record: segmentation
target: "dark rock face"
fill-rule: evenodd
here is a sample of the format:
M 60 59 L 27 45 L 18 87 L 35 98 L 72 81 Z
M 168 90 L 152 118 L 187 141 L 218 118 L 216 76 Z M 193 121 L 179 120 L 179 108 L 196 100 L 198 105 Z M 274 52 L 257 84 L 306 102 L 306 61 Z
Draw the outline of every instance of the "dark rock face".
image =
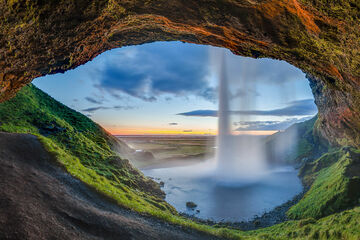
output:
M 315 102 L 319 111 L 318 119 L 315 126 L 315 131 L 322 137 L 330 141 L 330 143 L 336 143 L 340 145 L 345 145 L 360 146 L 360 91 L 359 86 L 354 86 L 357 92 L 352 93 L 351 91 L 341 91 L 330 86 L 323 82 L 318 78 L 308 75 L 308 78 L 315 98 Z
M 68 70 L 85 63 L 104 51 L 118 47 L 156 41 L 166 41 L 179 40 L 193 43 L 213 45 L 228 48 L 235 54 L 253 57 L 266 57 L 284 60 L 308 73 L 319 110 L 318 133 L 334 144 L 360 146 L 360 40 L 360 5 L 357 0 L 339 1 L 330 4 L 324 0 L 246 0 L 242 1 L 230 0 L 217 1 L 213 0 L 183 1 L 152 0 L 148 1 L 131 0 L 127 1 L 110 0 L 46 1 L 2 0 L 0 4 L 0 78 L 0 102 L 9 99 L 23 86 L 39 76 Z

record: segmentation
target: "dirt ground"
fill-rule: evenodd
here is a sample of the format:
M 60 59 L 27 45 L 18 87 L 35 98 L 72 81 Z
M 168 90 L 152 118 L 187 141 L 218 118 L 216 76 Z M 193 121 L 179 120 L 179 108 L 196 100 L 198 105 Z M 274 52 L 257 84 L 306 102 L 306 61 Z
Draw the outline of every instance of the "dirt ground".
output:
M 194 231 L 181 228 L 149 217 L 145 217 L 131 211 L 122 208 L 108 201 L 79 181 L 73 178 L 56 165 L 55 160 L 44 149 L 35 136 L 24 134 L 18 134 L 0 133 L 0 239 L 114 239 L 119 239 L 123 240 L 132 239 L 144 240 L 149 239 L 167 239 L 171 240 L 200 239 L 216 239 L 210 236 Z

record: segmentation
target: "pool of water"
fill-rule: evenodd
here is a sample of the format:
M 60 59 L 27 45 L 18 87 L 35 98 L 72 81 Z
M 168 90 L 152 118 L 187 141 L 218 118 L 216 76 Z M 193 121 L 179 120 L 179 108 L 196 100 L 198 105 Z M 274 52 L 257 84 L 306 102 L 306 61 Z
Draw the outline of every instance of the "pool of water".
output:
M 302 187 L 301 182 L 297 176 L 297 171 L 293 168 L 288 166 L 278 167 L 268 171 L 263 177 L 255 181 L 245 183 L 243 182 L 222 182 L 214 177 L 214 169 L 207 163 L 199 163 L 193 165 L 181 167 L 163 168 L 143 170 L 144 175 L 154 178 L 158 182 L 162 181 L 165 183 L 163 189 L 166 194 L 166 201 L 173 205 L 178 211 L 193 215 L 200 218 L 207 219 L 211 219 L 215 221 L 234 221 L 250 220 L 256 215 L 260 215 L 289 200 L 302 191 Z M 198 205 L 195 209 L 190 209 L 186 207 L 186 202 L 191 201 Z

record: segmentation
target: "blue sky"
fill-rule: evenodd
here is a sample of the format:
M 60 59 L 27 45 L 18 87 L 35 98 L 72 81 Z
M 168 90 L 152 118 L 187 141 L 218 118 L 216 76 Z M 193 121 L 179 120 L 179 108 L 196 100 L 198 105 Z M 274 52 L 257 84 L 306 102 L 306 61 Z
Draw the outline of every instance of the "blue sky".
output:
M 87 115 L 114 134 L 138 134 L 215 133 L 217 129 L 217 77 L 219 56 L 225 52 L 227 75 L 229 79 L 233 132 L 274 130 L 283 129 L 295 122 L 306 119 L 316 114 L 316 108 L 310 88 L 304 73 L 287 63 L 282 61 L 266 59 L 253 59 L 233 55 L 230 51 L 214 47 L 176 42 L 157 42 L 136 46 L 131 46 L 107 51 L 86 64 L 62 74 L 50 75 L 33 80 L 33 83 L 59 101 L 74 109 Z

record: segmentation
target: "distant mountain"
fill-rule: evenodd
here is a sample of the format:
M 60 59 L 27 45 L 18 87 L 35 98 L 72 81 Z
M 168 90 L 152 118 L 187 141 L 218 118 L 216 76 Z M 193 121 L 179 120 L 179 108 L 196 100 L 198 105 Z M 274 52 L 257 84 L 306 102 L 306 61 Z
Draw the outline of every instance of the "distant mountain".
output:
M 267 158 L 270 163 L 277 163 L 281 164 L 285 163 L 290 164 L 296 164 L 300 165 L 307 161 L 312 161 L 321 156 L 321 154 L 327 151 L 329 146 L 324 142 L 320 141 L 319 137 L 314 134 L 314 125 L 317 119 L 317 115 L 311 119 L 300 123 L 297 123 L 292 125 L 284 131 L 280 131 L 266 138 L 266 152 Z

